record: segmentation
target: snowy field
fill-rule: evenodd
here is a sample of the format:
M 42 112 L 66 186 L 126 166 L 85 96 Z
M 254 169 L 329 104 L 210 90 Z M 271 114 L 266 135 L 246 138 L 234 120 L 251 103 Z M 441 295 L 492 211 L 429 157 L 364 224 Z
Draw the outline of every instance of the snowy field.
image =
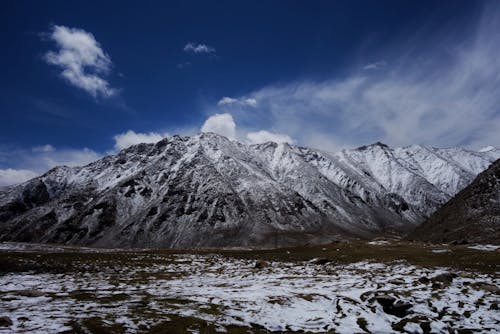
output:
M 133 252 L 115 251 L 120 260 L 110 261 L 110 253 L 101 259 L 94 249 L 80 249 L 78 258 L 71 258 L 71 266 L 80 270 L 68 270 L 55 266 L 46 272 L 34 271 L 6 271 L 0 274 L 0 333 L 58 333 L 62 332 L 157 333 L 260 333 L 288 331 L 346 333 L 496 333 L 500 332 L 499 289 L 500 281 L 498 273 L 475 273 L 438 267 L 432 269 L 411 265 L 404 261 L 385 263 L 366 261 L 342 264 L 319 258 L 300 261 L 262 261 L 215 254 L 174 254 L 139 251 Z M 38 256 L 47 262 L 47 254 L 40 253 L 43 247 L 3 244 L 0 248 L 0 256 L 13 251 L 25 254 L 28 262 L 36 263 Z M 65 248 L 45 248 L 46 253 L 58 254 Z

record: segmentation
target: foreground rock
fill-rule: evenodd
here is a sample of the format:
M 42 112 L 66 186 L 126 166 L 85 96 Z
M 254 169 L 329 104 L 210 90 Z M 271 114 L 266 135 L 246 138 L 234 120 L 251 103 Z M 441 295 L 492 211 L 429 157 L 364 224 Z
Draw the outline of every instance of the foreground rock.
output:
M 430 281 L 436 283 L 450 283 L 454 280 L 453 279 L 457 277 L 457 275 L 453 273 L 451 273 L 445 272 L 447 273 L 443 273 L 431 278 Z
M 375 297 L 375 298 L 378 303 L 382 306 L 385 313 L 396 316 L 402 318 L 409 314 L 409 310 L 412 308 L 412 304 L 399 300 L 391 296 L 385 295 L 379 295 Z
M 13 323 L 11 319 L 9 317 L 5 316 L 0 316 L 0 327 L 9 327 L 13 325 Z
M 254 268 L 257 269 L 263 269 L 269 267 L 269 263 L 266 261 L 260 260 L 256 262 Z

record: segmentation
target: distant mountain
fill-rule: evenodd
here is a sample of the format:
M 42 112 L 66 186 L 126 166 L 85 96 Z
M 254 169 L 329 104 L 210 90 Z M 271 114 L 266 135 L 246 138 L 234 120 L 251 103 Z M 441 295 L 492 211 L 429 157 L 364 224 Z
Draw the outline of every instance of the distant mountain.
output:
M 436 242 L 462 241 L 500 244 L 500 160 L 497 160 L 485 171 L 479 174 L 471 184 L 461 191 L 447 203 L 439 209 L 424 223 L 418 227 L 409 237 L 412 238 Z
M 492 162 L 500 157 L 500 152 L 495 149 L 479 152 L 457 148 L 445 149 L 429 148 L 417 145 L 393 149 L 380 143 L 334 153 L 272 142 L 256 145 L 246 145 L 212 133 L 205 133 L 192 137 L 171 137 L 154 144 L 136 145 L 83 167 L 56 167 L 44 175 L 19 185 L 0 190 L 0 240 L 43 242 L 116 247 L 277 246 L 320 242 L 349 237 L 368 237 L 406 232 L 412 229 L 469 183 Z

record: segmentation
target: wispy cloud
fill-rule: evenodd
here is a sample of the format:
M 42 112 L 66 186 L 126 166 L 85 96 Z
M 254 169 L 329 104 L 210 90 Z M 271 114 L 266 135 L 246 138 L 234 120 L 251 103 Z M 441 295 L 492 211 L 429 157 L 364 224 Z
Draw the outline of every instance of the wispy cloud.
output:
M 106 78 L 112 66 L 111 58 L 105 52 L 92 34 L 82 29 L 68 27 L 55 25 L 48 34 L 43 34 L 43 36 L 47 36 L 56 43 L 57 50 L 47 52 L 44 57 L 47 63 L 62 68 L 61 76 L 72 85 L 85 91 L 94 97 L 110 97 L 117 94 L 117 90 L 111 87 Z
M 233 108 L 231 112 L 236 121 L 254 128 L 269 128 L 297 139 L 300 144 L 331 150 L 347 146 L 355 146 L 380 140 L 395 146 L 418 143 L 442 147 L 462 145 L 477 148 L 491 144 L 497 146 L 500 141 L 500 51 L 500 12 L 497 8 L 487 8 L 475 28 L 471 29 L 468 36 L 455 36 L 448 30 L 443 33 L 437 44 L 425 45 L 426 41 L 420 41 L 422 47 L 409 46 L 407 50 L 402 50 L 399 44 L 400 58 L 391 59 L 391 65 L 380 72 L 353 70 L 346 76 L 323 81 L 311 80 L 300 80 L 284 84 L 265 86 L 241 97 L 234 97 L 227 101 L 231 103 L 250 98 L 258 101 L 258 107 L 249 112 L 243 108 Z
M 46 145 L 36 146 L 32 148 L 32 152 L 51 152 L 55 151 L 55 149 L 52 145 L 48 144 L 44 144 Z
M 257 105 L 257 100 L 253 98 L 238 98 L 224 97 L 218 101 L 217 105 L 220 106 L 229 106 L 234 105 L 247 106 L 256 107 Z
M 75 149 L 55 149 L 55 148 L 49 151 L 41 152 L 37 155 L 32 156 L 30 159 L 35 159 L 34 165 L 41 166 L 36 169 L 43 171 L 58 165 L 64 165 L 72 167 L 85 165 L 102 157 L 103 155 L 89 148 Z
M 33 178 L 39 175 L 39 174 L 31 170 L 17 169 L 8 168 L 6 169 L 0 169 L 0 187 L 15 184 L 21 183 Z
M 204 44 L 189 42 L 184 46 L 183 50 L 188 53 L 201 54 L 215 54 L 216 50 L 214 47 Z
M 266 130 L 261 130 L 254 132 L 249 132 L 246 134 L 247 142 L 253 144 L 258 144 L 267 142 L 286 143 L 293 144 L 296 142 L 289 136 L 284 134 L 274 133 L 270 132 Z
M 366 64 L 363 68 L 363 70 L 374 70 L 382 68 L 388 65 L 387 64 L 385 61 L 379 61 L 374 63 Z

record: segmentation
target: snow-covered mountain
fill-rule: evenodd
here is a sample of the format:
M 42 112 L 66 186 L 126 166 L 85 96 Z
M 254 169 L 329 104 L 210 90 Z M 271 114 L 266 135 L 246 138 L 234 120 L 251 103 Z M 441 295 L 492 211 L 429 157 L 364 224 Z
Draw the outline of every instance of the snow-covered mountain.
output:
M 247 246 L 275 246 L 313 242 L 325 242 L 344 237 L 364 237 L 405 232 L 413 228 L 470 182 L 500 156 L 500 150 L 494 149 L 478 152 L 458 148 L 446 149 L 429 148 L 417 145 L 393 149 L 381 143 L 333 153 L 272 142 L 255 145 L 246 145 L 212 133 L 204 133 L 193 137 L 171 137 L 154 144 L 142 144 L 134 146 L 83 167 L 56 167 L 40 177 L 0 191 L 0 240 L 30 241 L 103 246 L 144 247 Z

